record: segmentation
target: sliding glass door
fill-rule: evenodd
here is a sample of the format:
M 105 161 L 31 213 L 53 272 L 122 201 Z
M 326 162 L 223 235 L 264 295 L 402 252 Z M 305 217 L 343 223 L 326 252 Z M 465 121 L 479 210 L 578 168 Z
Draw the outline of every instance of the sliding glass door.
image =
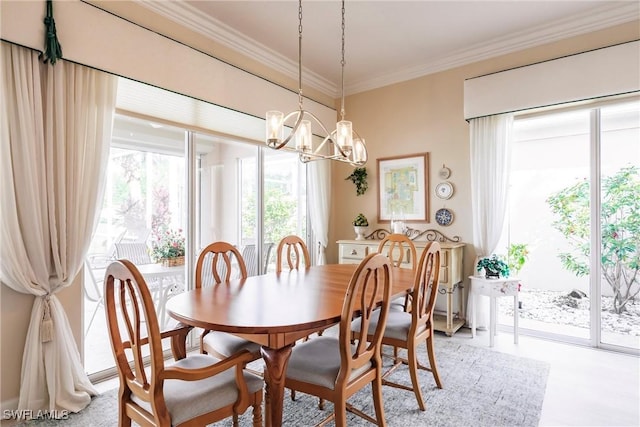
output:
M 512 272 L 522 280 L 520 319 L 520 327 L 541 333 L 563 335 L 572 339 L 588 340 L 590 326 L 589 303 L 589 274 L 578 276 L 564 267 L 564 255 L 571 250 L 572 238 L 566 235 L 585 230 L 560 230 L 554 225 L 557 220 L 552 209 L 553 197 L 557 197 L 577 182 L 588 182 L 590 160 L 589 111 L 569 111 L 550 115 L 535 116 L 515 121 L 514 125 L 507 223 L 500 243 L 496 251 L 509 260 Z M 512 324 L 513 309 L 502 301 L 503 311 L 510 316 L 502 322 Z M 524 262 L 520 264 L 515 262 L 519 255 Z M 589 222 L 584 227 L 588 236 Z M 586 207 L 588 213 L 589 201 L 587 196 Z
M 275 264 L 275 247 L 280 239 L 288 234 L 306 235 L 307 227 L 306 167 L 291 153 L 270 150 L 261 145 L 241 142 L 146 119 L 116 115 L 105 195 L 98 228 L 94 234 L 85 270 L 85 368 L 89 374 L 107 375 L 114 366 L 107 332 L 102 297 L 102 282 L 106 265 L 114 259 L 127 258 L 135 263 L 151 287 L 158 290 L 155 301 L 159 318 L 167 326 L 171 321 L 164 311 L 164 305 L 168 299 L 193 286 L 193 266 L 201 249 L 215 241 L 225 241 L 237 246 L 245 260 L 249 274 L 255 275 L 271 270 Z M 166 268 L 157 266 L 163 261 L 157 244 L 174 235 L 184 244 L 187 264 Z
M 640 101 L 630 100 L 604 103 L 598 106 L 519 116 L 514 123 L 508 218 L 497 252 L 506 257 L 522 282 L 520 325 L 530 333 L 598 346 L 610 347 L 632 352 L 640 349 L 640 276 L 639 272 L 640 218 Z M 513 310 L 505 304 L 501 309 L 501 323 L 512 323 Z
M 599 286 L 601 290 L 599 309 L 600 318 L 599 341 L 606 344 L 636 349 L 640 349 L 640 168 L 640 101 L 605 106 L 598 111 L 600 150 L 599 174 L 600 188 L 599 197 L 601 228 L 600 245 L 600 265 Z

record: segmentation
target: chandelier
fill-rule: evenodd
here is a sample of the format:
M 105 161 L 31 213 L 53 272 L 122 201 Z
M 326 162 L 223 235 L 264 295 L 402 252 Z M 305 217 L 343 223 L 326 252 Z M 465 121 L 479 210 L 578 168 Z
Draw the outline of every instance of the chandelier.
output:
M 285 147 L 293 138 L 295 142 L 294 147 L 287 147 L 299 153 L 299 160 L 305 163 L 316 160 L 329 159 L 349 163 L 354 166 L 363 166 L 367 160 L 367 149 L 364 141 L 353 128 L 352 122 L 345 120 L 344 95 L 345 37 L 345 8 L 343 0 L 341 12 L 342 16 L 341 83 L 341 103 L 340 120 L 332 131 L 328 130 L 320 120 L 311 112 L 304 110 L 303 105 L 302 78 L 302 0 L 299 0 L 298 17 L 299 22 L 298 29 L 298 110 L 285 114 L 279 111 L 267 111 L 266 116 L 266 145 L 276 150 Z M 284 138 L 285 127 L 290 129 L 289 134 Z

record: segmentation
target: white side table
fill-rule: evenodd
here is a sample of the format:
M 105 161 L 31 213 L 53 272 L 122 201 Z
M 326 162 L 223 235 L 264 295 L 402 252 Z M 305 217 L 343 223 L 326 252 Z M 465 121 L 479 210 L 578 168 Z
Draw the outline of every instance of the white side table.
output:
M 518 344 L 518 295 L 520 288 L 520 279 L 511 277 L 494 279 L 488 279 L 484 277 L 476 276 L 470 276 L 471 282 L 470 293 L 471 291 L 471 302 L 472 338 L 475 338 L 476 330 L 476 299 L 478 295 L 490 296 L 490 346 L 494 347 L 494 339 L 496 332 L 496 297 L 512 296 L 514 299 L 514 343 Z

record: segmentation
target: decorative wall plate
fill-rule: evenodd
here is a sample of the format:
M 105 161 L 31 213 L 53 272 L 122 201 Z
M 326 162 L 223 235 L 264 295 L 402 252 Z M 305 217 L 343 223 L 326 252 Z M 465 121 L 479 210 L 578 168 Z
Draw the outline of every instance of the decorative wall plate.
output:
M 436 196 L 442 199 L 449 199 L 453 194 L 453 186 L 450 182 L 446 181 L 445 181 L 438 184 L 435 189 Z
M 445 208 L 440 208 L 442 209 L 437 210 L 435 214 L 435 218 L 437 223 L 442 226 L 446 226 L 450 225 L 453 221 L 453 214 L 449 209 Z
M 440 179 L 448 179 L 451 173 L 451 170 L 443 165 L 443 167 L 439 170 L 438 175 Z

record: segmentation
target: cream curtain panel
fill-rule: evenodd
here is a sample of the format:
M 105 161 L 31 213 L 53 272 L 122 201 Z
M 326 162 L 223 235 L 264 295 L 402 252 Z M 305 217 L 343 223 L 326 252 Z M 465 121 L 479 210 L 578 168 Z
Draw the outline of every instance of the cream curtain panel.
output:
M 314 246 L 316 246 L 316 265 L 322 265 L 326 263 L 326 248 L 328 244 L 329 218 L 331 191 L 331 166 L 329 161 L 318 161 L 309 163 L 308 172 L 309 193 L 310 221 L 315 239 Z
M 482 117 L 470 120 L 470 143 L 471 183 L 473 226 L 473 242 L 477 256 L 474 265 L 474 272 L 476 272 L 476 264 L 480 258 L 491 255 L 495 250 L 500 238 L 504 223 L 508 195 L 512 132 L 513 124 L 513 114 L 506 114 Z M 487 324 L 486 318 L 488 312 L 485 304 L 480 304 L 477 317 L 481 327 Z
M 96 391 L 86 376 L 64 309 L 55 294 L 72 283 L 82 266 L 90 241 L 101 199 L 112 126 L 117 81 L 113 76 L 65 61 L 58 61 L 55 66 L 41 64 L 35 51 L 3 42 L 0 48 L 2 57 L 2 96 L 0 172 L 2 180 L 0 234 L 3 243 L 0 270 L 0 281 L 16 291 L 35 295 L 23 356 L 18 410 L 65 410 L 76 412 L 87 406 Z

